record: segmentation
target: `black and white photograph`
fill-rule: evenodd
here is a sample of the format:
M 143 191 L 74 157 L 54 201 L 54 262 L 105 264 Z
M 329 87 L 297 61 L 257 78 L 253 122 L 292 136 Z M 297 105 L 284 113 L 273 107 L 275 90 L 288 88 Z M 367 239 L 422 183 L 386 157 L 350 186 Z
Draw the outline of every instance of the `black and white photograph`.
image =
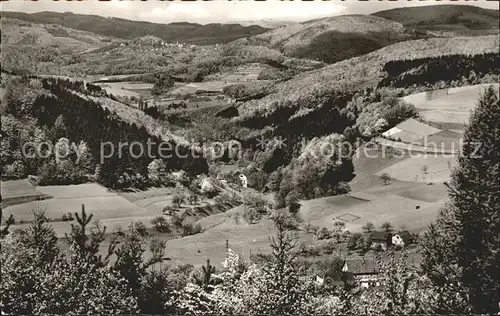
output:
M 274 0 L 150 1 L 122 0 L 40 1 L 14 0 L 0 1 L 1 61 L 0 315 L 229 315 L 233 316 L 430 315 L 500 315 L 500 59 L 499 2 L 482 0 L 432 1 L 286 1 Z

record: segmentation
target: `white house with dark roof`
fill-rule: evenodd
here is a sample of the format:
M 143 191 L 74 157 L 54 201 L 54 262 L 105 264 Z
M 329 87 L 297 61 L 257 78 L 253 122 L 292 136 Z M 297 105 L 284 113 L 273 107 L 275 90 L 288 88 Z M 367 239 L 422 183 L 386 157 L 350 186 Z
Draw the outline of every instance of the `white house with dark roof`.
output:
M 374 231 L 370 233 L 370 238 L 372 242 L 371 247 L 371 248 L 375 248 L 379 246 L 385 251 L 388 247 L 393 246 L 397 246 L 404 247 L 404 242 L 402 238 L 397 234 L 393 234 L 390 232 Z

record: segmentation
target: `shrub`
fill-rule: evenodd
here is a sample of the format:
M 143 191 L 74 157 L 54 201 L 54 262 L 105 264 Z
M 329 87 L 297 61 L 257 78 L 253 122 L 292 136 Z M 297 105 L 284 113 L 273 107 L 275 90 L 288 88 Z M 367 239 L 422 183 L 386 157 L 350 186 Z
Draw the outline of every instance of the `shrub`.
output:
M 384 173 L 380 175 L 380 179 L 384 182 L 384 185 L 387 185 L 391 178 L 389 174 L 388 173 Z
M 403 240 L 405 244 L 405 246 L 418 243 L 418 235 L 410 232 L 408 230 L 404 229 L 397 232 L 397 233 Z
M 320 250 L 317 246 L 313 245 L 307 245 L 303 243 L 301 246 L 301 255 L 305 257 L 312 257 L 319 256 L 320 254 Z
M 68 212 L 64 214 L 63 213 L 62 220 L 63 221 L 72 221 L 74 220 L 73 213 L 69 212 Z
M 246 207 L 243 216 L 246 221 L 250 224 L 254 224 L 258 222 L 262 217 L 262 213 L 259 212 L 256 208 L 248 207 Z
M 296 190 L 292 190 L 292 191 L 288 193 L 285 199 L 286 206 L 287 206 L 290 213 L 294 215 L 297 214 L 300 209 L 301 205 L 299 202 L 300 196 L 300 195 Z
M 369 232 L 373 231 L 373 230 L 375 227 L 373 223 L 369 222 L 367 222 L 362 228 L 364 231 L 369 233 Z
M 78 184 L 86 182 L 87 180 L 83 173 L 80 169 L 75 166 L 73 162 L 69 160 L 65 160 L 58 164 L 54 161 L 49 162 L 41 167 L 38 172 L 38 184 L 43 185 L 59 185 Z
M 173 213 L 172 216 L 172 224 L 176 227 L 182 227 L 184 222 L 184 218 L 180 216 L 176 213 Z
M 359 254 L 365 254 L 370 248 L 372 244 L 372 242 L 370 236 L 366 235 L 357 240 L 357 243 L 356 248 Z
M 165 217 L 161 216 L 156 216 L 158 217 L 153 218 L 151 222 L 152 226 L 153 224 L 155 228 L 158 232 L 166 232 L 170 229 L 169 228 L 168 222 Z
M 7 178 L 11 178 L 15 179 L 24 178 L 27 174 L 27 169 L 24 164 L 20 161 L 13 161 L 15 162 L 10 165 L 8 165 L 4 167 L 4 174 Z
M 336 246 L 334 242 L 332 241 L 328 241 L 328 242 L 324 244 L 322 248 L 322 252 L 326 254 L 332 254 L 336 248 Z
M 391 223 L 387 222 L 385 222 L 381 225 L 381 229 L 385 230 L 387 232 L 391 231 L 393 227 L 392 227 Z
M 185 195 L 181 192 L 176 192 L 173 197 L 172 201 L 172 205 L 177 208 L 179 208 L 183 202 L 184 204 L 185 202 Z
M 199 198 L 197 194 L 193 192 L 191 192 L 188 197 L 188 202 L 193 205 L 197 205 L 199 202 Z
M 359 233 L 353 233 L 349 238 L 347 244 L 347 248 L 352 251 L 352 250 L 356 250 L 358 246 L 360 240 L 362 240 L 362 235 Z
M 219 190 L 210 182 L 208 178 L 206 178 L 201 181 L 201 193 L 206 196 L 210 198 L 211 198 L 215 196 L 219 193 Z
M 141 221 L 134 222 L 134 228 L 139 235 L 144 238 L 147 237 L 149 237 L 149 234 L 146 226 L 142 221 Z
M 222 192 L 222 193 L 214 198 L 214 200 L 217 204 L 226 205 L 232 205 L 239 204 L 240 202 L 239 198 L 235 195 L 228 192 Z
M 184 223 L 182 226 L 182 234 L 183 236 L 187 236 L 197 234 L 202 232 L 202 228 L 200 224 L 198 223 L 194 225 L 191 223 Z
M 309 222 L 308 222 L 304 224 L 304 229 L 306 233 L 313 233 L 313 225 Z
M 332 232 L 328 229 L 324 227 L 317 231 L 316 236 L 318 240 L 327 239 L 333 238 L 332 237 Z

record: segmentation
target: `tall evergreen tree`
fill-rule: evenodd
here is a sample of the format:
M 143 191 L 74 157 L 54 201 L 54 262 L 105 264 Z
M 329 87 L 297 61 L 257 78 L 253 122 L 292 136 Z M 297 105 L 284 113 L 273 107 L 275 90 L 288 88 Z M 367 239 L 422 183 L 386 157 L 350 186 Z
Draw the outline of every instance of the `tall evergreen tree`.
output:
M 482 95 L 472 115 L 464 136 L 464 142 L 458 166 L 452 173 L 451 181 L 448 186 L 450 199 L 447 211 L 442 213 L 431 233 L 428 233 L 423 243 L 424 251 L 424 270 L 431 273 L 435 280 L 441 279 L 442 281 L 447 279 L 446 271 L 436 267 L 456 264 L 459 269 L 459 278 L 468 291 L 471 308 L 476 313 L 493 313 L 499 311 L 500 295 L 500 156 L 500 109 L 498 91 L 491 86 Z M 432 248 L 432 244 L 446 246 L 449 251 L 443 251 L 441 246 Z M 440 270 L 443 275 L 439 276 Z

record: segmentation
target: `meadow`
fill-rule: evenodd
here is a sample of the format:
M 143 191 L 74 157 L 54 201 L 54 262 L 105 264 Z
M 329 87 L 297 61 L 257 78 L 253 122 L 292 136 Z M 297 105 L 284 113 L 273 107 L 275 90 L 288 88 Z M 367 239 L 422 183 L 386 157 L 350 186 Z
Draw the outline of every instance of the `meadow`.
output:
M 429 122 L 436 126 L 440 126 L 444 129 L 449 128 L 454 131 L 462 131 L 470 116 L 471 111 L 476 104 L 477 100 L 480 95 L 489 84 L 479 84 L 481 85 L 467 86 L 442 90 L 440 94 L 426 92 L 422 92 L 401 98 L 407 102 L 414 105 L 417 109 L 421 118 L 425 121 Z M 492 85 L 498 87 L 498 83 Z
M 138 98 L 141 96 L 145 97 L 150 96 L 150 92 L 154 85 L 150 83 L 134 82 L 109 82 L 105 83 L 97 83 L 97 85 L 105 89 L 107 92 L 116 96 L 130 97 L 134 97 Z

